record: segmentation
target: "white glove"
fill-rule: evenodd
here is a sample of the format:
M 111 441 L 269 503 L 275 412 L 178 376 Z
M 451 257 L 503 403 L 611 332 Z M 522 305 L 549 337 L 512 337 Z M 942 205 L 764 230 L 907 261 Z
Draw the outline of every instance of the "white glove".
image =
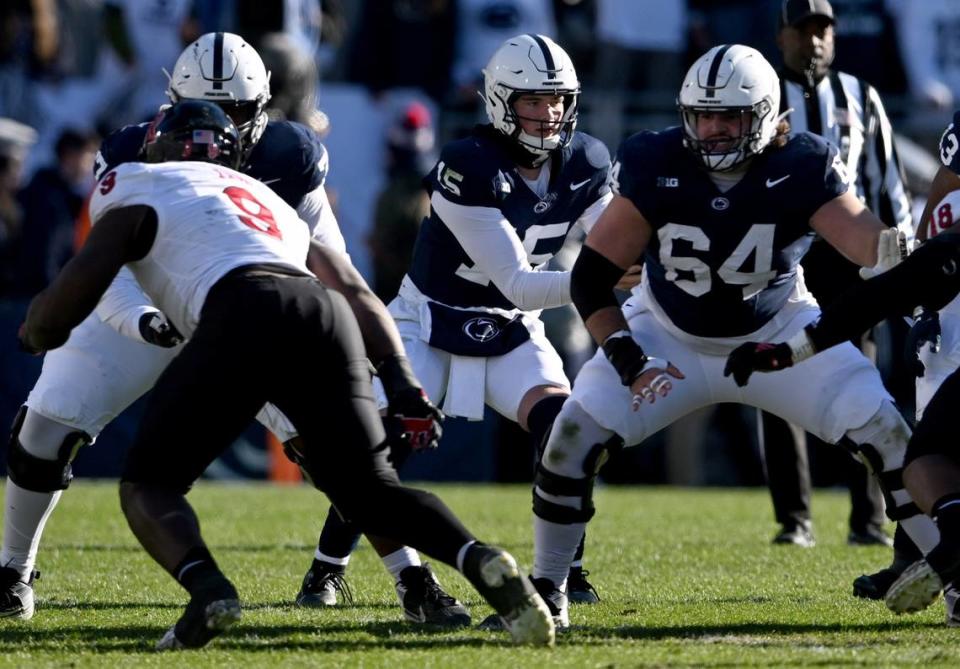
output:
M 877 255 L 877 263 L 872 267 L 864 267 L 859 270 L 860 277 L 865 280 L 877 276 L 899 264 L 908 254 L 907 240 L 904 232 L 896 228 L 888 228 L 881 232 L 878 240 Z

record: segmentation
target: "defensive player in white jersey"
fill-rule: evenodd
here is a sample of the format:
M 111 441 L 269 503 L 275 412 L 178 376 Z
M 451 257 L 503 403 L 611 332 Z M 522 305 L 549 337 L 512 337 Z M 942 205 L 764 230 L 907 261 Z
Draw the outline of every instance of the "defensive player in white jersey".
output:
M 71 479 L 70 465 L 82 445 L 92 443 L 105 426 L 152 386 L 162 370 L 179 351 L 181 337 L 124 268 L 92 315 L 73 331 L 66 344 L 45 356 L 42 372 L 13 426 L 7 463 L 10 474 L 5 490 L 4 532 L 0 558 L 0 617 L 30 618 L 34 611 L 32 577 L 44 525 Z M 172 102 L 187 99 L 213 100 L 235 120 L 245 140 L 242 171 L 266 184 L 297 212 L 320 246 L 345 255 L 345 244 L 323 188 L 328 164 L 326 152 L 315 133 L 303 125 L 284 121 L 268 121 L 264 109 L 270 97 L 269 76 L 258 54 L 240 36 L 221 32 L 205 34 L 185 49 L 172 70 L 168 95 Z M 427 567 L 419 567 L 404 575 L 404 610 L 440 614 L 448 610 L 464 611 L 458 602 L 444 593 Z M 118 165 L 138 159 L 148 128 L 147 124 L 124 127 L 106 139 L 97 158 L 98 179 Z M 311 270 L 321 272 L 324 282 L 344 292 L 358 309 L 372 296 L 350 266 L 337 272 L 319 246 L 313 246 Z M 291 425 L 276 411 L 262 413 L 261 420 L 285 443 L 296 437 Z M 418 415 L 417 409 L 408 405 L 403 411 L 410 416 Z
M 570 303 L 570 272 L 543 270 L 575 225 L 588 232 L 612 196 L 608 188 L 609 152 L 597 139 L 576 130 L 580 84 L 567 52 L 543 35 L 525 34 L 505 40 L 484 68 L 484 100 L 490 124 L 477 126 L 468 137 L 447 144 L 425 182 L 431 197 L 431 211 L 420 228 L 411 265 L 390 308 L 415 371 L 430 397 L 442 402 L 445 414 L 481 420 L 486 405 L 530 432 L 537 452 L 570 390 L 560 358 L 544 333 L 540 310 Z M 323 568 L 325 574 L 341 573 L 354 541 L 352 531 L 338 541 L 331 540 L 339 518 L 330 514 L 319 545 L 329 564 Z M 572 581 L 579 597 L 594 603 L 598 597 L 577 564 Z M 417 559 L 408 548 L 396 547 L 390 561 Z
M 554 583 L 553 600 L 561 597 L 566 572 L 585 526 L 593 515 L 592 492 L 594 476 L 612 449 L 639 444 L 651 434 L 700 407 L 719 402 L 742 402 L 780 415 L 831 443 L 843 442 L 871 464 L 885 492 L 889 514 L 900 521 L 923 550 L 935 546 L 938 533 L 929 518 L 919 514 L 899 479 L 909 430 L 869 361 L 848 342 L 815 361 L 743 389 L 723 375 L 726 354 L 748 339 L 793 340 L 819 313 L 796 268 L 816 232 L 858 264 L 881 270 L 899 261 L 899 232 L 884 227 L 847 188 L 847 177 L 835 148 L 808 132 L 787 136 L 789 129 L 778 115 L 780 89 L 777 74 L 757 50 L 736 44 L 711 48 L 689 69 L 677 100 L 683 127 L 636 134 L 621 145 L 613 171 L 617 195 L 590 233 L 574 267 L 571 290 L 574 303 L 601 349 L 583 368 L 548 440 L 535 483 L 535 576 Z M 645 261 L 644 281 L 621 311 L 611 290 L 622 273 L 642 253 Z
M 305 267 L 310 236 L 293 209 L 264 184 L 238 172 L 242 144 L 238 130 L 222 109 L 209 102 L 187 101 L 170 106 L 152 125 L 142 152 L 145 162 L 120 165 L 101 178 L 91 202 L 92 232 L 83 248 L 46 290 L 32 300 L 21 333 L 21 346 L 33 353 L 58 347 L 95 306 L 120 269 L 126 264 L 147 294 L 187 339 L 182 351 L 161 374 L 125 463 L 120 486 L 121 506 L 131 528 L 148 553 L 191 594 L 183 615 L 158 643 L 159 650 L 203 646 L 242 616 L 238 592 L 218 567 L 201 536 L 198 520 L 184 495 L 211 462 L 237 438 L 265 402 L 273 402 L 292 422 L 304 445 L 297 462 L 344 516 L 365 530 L 415 546 L 461 571 L 507 621 L 516 641 L 546 646 L 553 643 L 553 624 L 546 606 L 508 553 L 479 543 L 435 495 L 402 487 L 388 458 L 389 447 L 374 398 L 363 336 L 344 296 L 323 286 Z M 408 392 L 424 393 L 408 372 L 400 382 Z M 369 358 L 379 367 L 384 351 L 370 349 Z M 379 323 L 389 322 L 382 302 Z

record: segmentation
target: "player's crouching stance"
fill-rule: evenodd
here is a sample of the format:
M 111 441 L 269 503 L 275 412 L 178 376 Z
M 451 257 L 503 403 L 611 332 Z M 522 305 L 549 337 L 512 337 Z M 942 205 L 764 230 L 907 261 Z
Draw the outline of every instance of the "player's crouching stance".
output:
M 917 395 L 919 421 L 908 444 L 902 474 L 902 481 L 920 510 L 934 518 L 941 533 L 940 543 L 905 571 L 891 586 L 885 596 L 886 605 L 896 613 L 913 612 L 928 607 L 946 588 L 948 626 L 960 623 L 955 611 L 957 596 L 955 586 L 960 575 L 960 464 L 957 459 L 955 417 L 960 388 L 960 344 L 958 323 L 960 282 L 960 237 L 954 222 L 960 210 L 960 190 L 956 190 L 936 207 L 944 233 L 926 242 L 899 266 L 854 288 L 824 312 L 820 320 L 783 343 L 746 343 L 731 353 L 726 368 L 741 384 L 753 383 L 752 372 L 772 372 L 795 367 L 800 369 L 828 353 L 860 324 L 871 325 L 888 316 L 915 314 L 920 307 L 926 315 L 935 315 L 939 309 L 943 324 L 943 349 L 918 352 L 923 365 Z M 921 316 L 918 322 L 924 338 L 936 343 L 940 337 L 938 326 L 934 334 L 929 331 L 932 316 Z
M 243 147 L 236 126 L 216 104 L 193 101 L 177 103 L 163 114 L 147 136 L 143 154 L 149 164 L 131 163 L 119 166 L 101 179 L 90 206 L 94 229 L 81 251 L 31 304 L 20 336 L 23 347 L 35 352 L 58 347 L 91 310 L 119 270 L 127 263 L 146 293 L 187 339 L 182 351 L 161 375 L 125 464 L 120 486 L 121 505 L 130 527 L 147 552 L 191 594 L 185 612 L 157 645 L 161 650 L 203 646 L 242 617 L 238 592 L 218 567 L 201 536 L 198 519 L 184 495 L 211 462 L 239 435 L 265 402 L 274 403 L 295 425 L 304 443 L 301 465 L 339 511 L 363 530 L 402 541 L 458 568 L 508 623 L 515 640 L 546 646 L 553 642 L 554 627 L 548 609 L 507 552 L 479 543 L 435 495 L 401 486 L 387 456 L 386 436 L 376 407 L 360 328 L 343 295 L 326 289 L 305 268 L 310 235 L 293 210 L 265 185 L 236 171 Z M 419 391 L 417 380 L 408 373 L 400 382 Z M 337 424 L 336 443 L 331 443 L 331 424 Z M 181 426 L 192 426 L 186 438 Z
M 594 513 L 592 490 L 596 473 L 613 449 L 641 443 L 646 437 L 697 409 L 718 402 L 741 402 L 776 414 L 831 443 L 844 443 L 871 462 L 885 492 L 888 514 L 899 520 L 921 548 L 928 550 L 937 543 L 936 527 L 916 510 L 899 479 L 909 430 L 883 387 L 877 370 L 848 342 L 817 360 L 743 389 L 722 375 L 726 354 L 749 339 L 789 339 L 820 315 L 816 304 L 804 287 L 796 267 L 817 232 L 856 263 L 880 269 L 898 259 L 897 231 L 888 232 L 849 190 L 836 149 L 808 132 L 786 138 L 787 128 L 778 117 L 780 90 L 776 73 L 756 50 L 735 44 L 711 49 L 688 71 L 678 98 L 683 127 L 634 135 L 622 144 L 613 170 L 616 196 L 589 235 L 573 270 L 571 295 L 601 351 L 582 369 L 552 431 L 538 471 L 534 489 L 535 535 L 534 575 L 560 584 L 583 529 Z M 622 272 L 642 254 L 646 268 L 643 283 L 620 311 L 611 290 Z

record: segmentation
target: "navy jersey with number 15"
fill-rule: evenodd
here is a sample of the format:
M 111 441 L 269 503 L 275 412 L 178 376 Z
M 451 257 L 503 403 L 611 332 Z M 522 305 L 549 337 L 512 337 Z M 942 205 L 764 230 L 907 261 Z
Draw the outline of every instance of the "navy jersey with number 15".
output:
M 704 337 L 739 337 L 758 330 L 783 307 L 794 290 L 799 262 L 815 236 L 808 222 L 819 207 L 847 191 L 847 176 L 834 146 L 807 132 L 795 134 L 783 148 L 770 148 L 754 158 L 740 182 L 722 193 L 682 144 L 682 131 L 677 127 L 661 132 L 641 132 L 622 143 L 613 170 L 614 189 L 633 203 L 655 231 L 645 252 L 645 269 L 652 294 L 673 324 L 689 334 Z
M 437 164 L 425 180 L 427 189 L 458 205 L 498 209 L 516 232 L 523 244 L 529 263 L 535 268 L 543 265 L 559 251 L 570 229 L 588 207 L 608 193 L 609 152 L 599 140 L 579 132 L 552 162 L 548 191 L 544 197 L 537 196 L 518 175 L 516 164 L 482 126 L 469 137 L 445 145 Z M 486 276 L 474 268 L 475 264 L 437 213 L 432 208 L 429 218 L 425 219 L 419 231 L 408 275 L 420 291 L 433 300 L 457 307 L 479 307 L 512 310 L 516 308 Z

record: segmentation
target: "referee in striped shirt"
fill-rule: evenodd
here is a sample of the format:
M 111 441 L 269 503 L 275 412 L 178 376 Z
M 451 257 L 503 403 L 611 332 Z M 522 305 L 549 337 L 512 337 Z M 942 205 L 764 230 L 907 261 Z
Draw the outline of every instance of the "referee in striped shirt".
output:
M 781 72 L 781 113 L 793 108 L 789 116 L 792 132 L 808 131 L 823 137 L 838 147 L 858 196 L 886 225 L 899 227 L 913 237 L 909 198 L 906 192 L 901 166 L 893 142 L 893 132 L 876 89 L 857 77 L 830 69 L 834 54 L 834 11 L 828 0 L 782 0 L 777 40 L 785 65 Z M 810 513 L 810 477 L 804 433 L 771 415 L 763 413 L 761 441 L 764 445 L 766 467 L 776 518 L 782 527 L 773 542 L 811 547 L 814 543 Z M 849 478 L 852 505 L 848 542 L 852 544 L 890 544 L 883 531 L 884 513 L 881 493 L 860 463 L 850 459 Z M 822 306 L 828 304 L 853 283 L 859 281 L 858 268 L 822 240 L 816 240 L 802 262 L 806 284 Z M 886 590 L 890 569 L 858 579 L 860 596 L 873 596 L 869 588 Z M 902 552 L 911 556 L 912 546 L 904 545 Z M 912 392 L 912 376 L 905 389 Z M 901 361 L 898 349 L 892 359 Z

